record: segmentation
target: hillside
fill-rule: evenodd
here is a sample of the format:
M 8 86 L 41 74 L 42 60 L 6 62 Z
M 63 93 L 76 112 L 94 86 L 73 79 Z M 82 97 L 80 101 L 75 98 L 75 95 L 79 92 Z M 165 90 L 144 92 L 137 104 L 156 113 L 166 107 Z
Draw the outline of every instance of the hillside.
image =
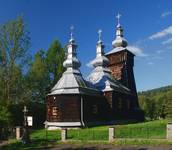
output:
M 170 91 L 172 89 L 172 85 L 168 85 L 170 86 L 166 86 L 162 87 L 149 90 L 145 91 L 138 92 L 138 95 L 150 95 L 162 93 L 166 93 Z
M 149 119 L 169 118 L 172 118 L 172 86 L 164 86 L 166 87 L 162 87 L 154 89 L 141 92 L 138 92 L 139 102 L 141 107 L 144 111 L 145 112 L 145 116 Z

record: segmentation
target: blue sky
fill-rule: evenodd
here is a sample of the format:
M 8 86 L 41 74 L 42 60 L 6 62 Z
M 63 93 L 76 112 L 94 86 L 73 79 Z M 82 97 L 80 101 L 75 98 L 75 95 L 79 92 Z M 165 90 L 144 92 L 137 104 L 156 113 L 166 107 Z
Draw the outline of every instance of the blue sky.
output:
M 120 21 L 124 29 L 124 34 L 132 51 L 136 54 L 134 67 L 137 89 L 140 91 L 172 84 L 172 9 L 172 0 L 0 0 L 0 24 L 4 23 L 11 19 L 15 19 L 19 15 L 23 16 L 28 29 L 30 32 L 32 46 L 29 51 L 33 54 L 41 48 L 47 49 L 54 39 L 59 39 L 63 45 L 66 44 L 69 38 L 69 29 L 72 24 L 75 28 L 74 35 L 78 46 L 77 53 L 82 65 L 81 69 L 83 76 L 87 76 L 91 69 L 86 64 L 95 57 L 95 51 L 96 43 L 98 38 L 97 33 L 98 29 L 103 29 L 103 40 L 106 47 L 104 51 L 108 52 L 112 48 L 111 43 L 115 36 L 115 27 L 117 22 L 115 17 L 119 11 L 122 14 L 121 21 Z

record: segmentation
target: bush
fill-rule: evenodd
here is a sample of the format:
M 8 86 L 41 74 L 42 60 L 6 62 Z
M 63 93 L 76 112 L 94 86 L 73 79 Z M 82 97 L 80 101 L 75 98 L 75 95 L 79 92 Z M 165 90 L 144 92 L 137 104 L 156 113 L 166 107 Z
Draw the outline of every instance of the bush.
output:
M 8 136 L 8 130 L 10 122 L 10 114 L 8 110 L 5 106 L 0 105 L 0 139 L 6 139 Z

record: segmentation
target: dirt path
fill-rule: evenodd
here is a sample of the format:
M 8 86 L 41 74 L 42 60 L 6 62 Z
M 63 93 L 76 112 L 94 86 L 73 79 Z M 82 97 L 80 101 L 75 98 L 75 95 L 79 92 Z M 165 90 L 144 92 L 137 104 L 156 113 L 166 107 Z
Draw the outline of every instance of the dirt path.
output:
M 0 150 L 1 148 L 1 147 L 8 144 L 10 142 L 6 141 L 0 141 Z
M 172 145 L 170 146 L 137 146 L 139 147 L 135 146 L 128 146 L 122 147 L 111 145 L 100 145 L 102 144 L 96 145 L 83 145 L 85 146 L 71 145 L 66 144 L 64 145 L 58 145 L 51 149 L 52 150 L 172 150 Z

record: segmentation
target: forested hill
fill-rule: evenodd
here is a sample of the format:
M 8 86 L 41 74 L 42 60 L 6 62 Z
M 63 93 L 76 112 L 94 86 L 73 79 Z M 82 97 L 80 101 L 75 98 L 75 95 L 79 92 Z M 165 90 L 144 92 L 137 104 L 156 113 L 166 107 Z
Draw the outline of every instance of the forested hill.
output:
M 172 85 L 168 85 L 170 86 L 166 86 L 162 87 L 149 90 L 145 91 L 138 92 L 139 97 L 140 95 L 151 96 L 159 95 L 169 93 L 167 92 L 172 92 L 171 89 L 172 91 Z
M 145 91 L 141 92 L 138 92 L 139 100 L 139 102 L 141 107 L 144 111 L 147 118 L 152 119 L 164 118 L 168 117 L 172 118 L 172 85 L 168 86 L 167 86 L 150 90 Z

